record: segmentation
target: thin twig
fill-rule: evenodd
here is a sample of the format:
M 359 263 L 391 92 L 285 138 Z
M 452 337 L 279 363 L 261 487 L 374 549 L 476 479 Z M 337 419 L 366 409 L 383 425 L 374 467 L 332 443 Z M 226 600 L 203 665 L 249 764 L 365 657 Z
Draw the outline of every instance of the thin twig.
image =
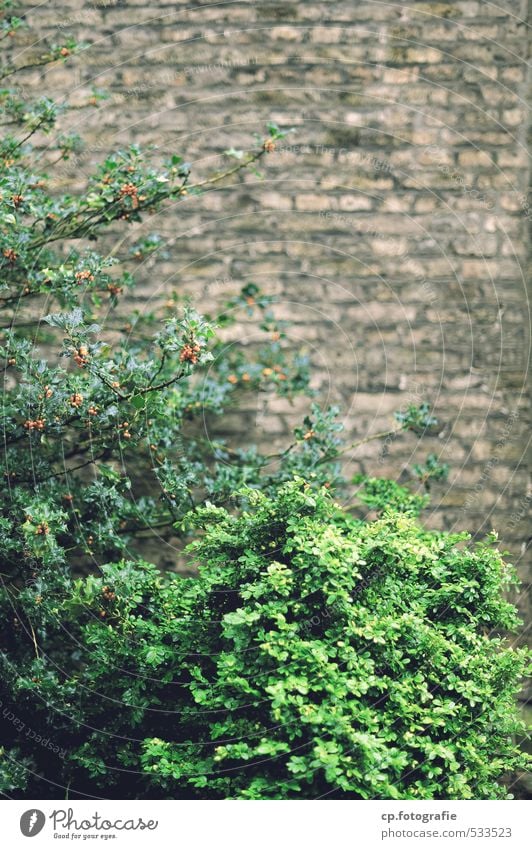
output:
M 31 631 L 36 657 L 38 660 L 39 658 L 39 653 L 38 646 L 35 633 L 33 626 L 31 622 L 29 622 L 29 626 Z

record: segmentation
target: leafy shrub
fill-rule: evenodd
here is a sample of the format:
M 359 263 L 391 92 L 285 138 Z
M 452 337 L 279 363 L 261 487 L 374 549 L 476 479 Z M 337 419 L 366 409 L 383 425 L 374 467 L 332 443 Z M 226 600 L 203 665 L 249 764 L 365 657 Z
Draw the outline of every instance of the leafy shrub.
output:
M 10 650 L 20 663 L 2 670 L 21 710 L 67 753 L 55 763 L 35 746 L 30 752 L 41 778 L 34 792 L 47 793 L 47 780 L 108 795 L 216 798 L 491 799 L 507 795 L 500 777 L 526 763 L 512 739 L 520 729 L 514 701 L 525 662 L 525 652 L 508 647 L 497 631 L 518 625 L 513 606 L 500 596 L 515 577 L 489 539 L 468 548 L 465 535 L 426 531 L 411 514 L 392 509 L 371 523 L 354 520 L 335 505 L 326 489 L 316 490 L 299 479 L 281 486 L 273 499 L 253 489 L 243 492 L 245 510 L 236 515 L 213 505 L 195 511 L 202 534 L 190 547 L 199 564 L 199 577 L 184 579 L 137 562 L 103 566 L 103 576 L 76 580 L 70 593 L 41 602 L 41 616 L 49 623 L 38 657 L 32 656 L 31 640 Z

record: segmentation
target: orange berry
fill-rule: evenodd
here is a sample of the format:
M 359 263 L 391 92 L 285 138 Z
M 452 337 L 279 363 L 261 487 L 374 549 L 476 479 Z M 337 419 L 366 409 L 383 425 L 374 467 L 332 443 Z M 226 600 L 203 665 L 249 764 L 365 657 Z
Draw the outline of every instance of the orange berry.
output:
M 189 362 L 192 364 L 196 364 L 199 358 L 200 348 L 197 344 L 185 344 L 181 350 L 179 358 L 180 362 Z
M 75 278 L 78 283 L 85 281 L 91 282 L 95 280 L 94 275 L 90 271 L 86 270 L 76 272 Z
M 70 405 L 75 408 L 79 409 L 82 405 L 83 401 L 83 397 L 82 395 L 78 393 L 74 393 L 70 398 Z

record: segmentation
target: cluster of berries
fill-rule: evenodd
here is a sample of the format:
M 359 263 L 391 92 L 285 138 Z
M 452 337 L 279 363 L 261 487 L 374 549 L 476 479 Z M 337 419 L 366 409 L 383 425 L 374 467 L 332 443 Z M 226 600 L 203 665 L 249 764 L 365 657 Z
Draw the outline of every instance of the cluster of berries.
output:
M 126 439 L 130 439 L 131 438 L 131 434 L 129 430 L 129 421 L 125 421 L 120 425 L 118 427 L 121 432 L 122 437 Z
M 190 362 L 191 364 L 195 364 L 198 362 L 200 351 L 200 346 L 196 344 L 185 344 L 181 350 L 179 358 L 180 362 Z
M 89 353 L 87 346 L 80 346 L 76 351 L 73 359 L 80 368 L 82 368 L 86 365 L 88 361 Z
M 128 197 L 131 198 L 132 205 L 135 210 L 139 206 L 138 188 L 132 183 L 128 183 L 121 187 L 119 193 L 119 197 L 122 198 Z
M 116 598 L 116 594 L 112 591 L 110 587 L 106 585 L 102 589 L 102 595 L 105 600 L 109 602 L 113 602 Z
M 36 430 L 41 431 L 45 429 L 46 420 L 42 418 L 38 418 L 34 420 L 29 419 L 24 422 L 24 428 L 30 431 Z
M 93 282 L 95 278 L 91 272 L 87 270 L 83 270 L 76 272 L 75 277 L 76 281 L 80 284 L 86 281 L 89 282 Z

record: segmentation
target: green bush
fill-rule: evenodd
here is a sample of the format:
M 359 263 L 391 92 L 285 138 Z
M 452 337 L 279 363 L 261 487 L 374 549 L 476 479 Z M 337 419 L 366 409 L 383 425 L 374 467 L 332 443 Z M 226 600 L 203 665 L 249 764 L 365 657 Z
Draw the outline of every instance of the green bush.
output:
M 300 479 L 283 485 L 273 499 L 252 489 L 243 493 L 243 510 L 233 514 L 213 505 L 195 511 L 201 535 L 190 547 L 200 567 L 198 579 L 159 574 L 152 565 L 126 562 L 103 567 L 103 576 L 76 580 L 72 592 L 41 602 L 41 615 L 48 625 L 38 656 L 12 648 L 18 666 L 2 669 L 22 716 L 63 751 L 54 757 L 34 744 L 27 752 L 42 778 L 32 782 L 33 793 L 46 796 L 53 781 L 77 791 L 122 797 L 205 798 L 497 799 L 507 796 L 501 777 L 526 763 L 512 739 L 521 730 L 514 704 L 527 653 L 508 647 L 497 631 L 518 625 L 513 606 L 500 595 L 515 578 L 490 539 L 469 547 L 465 535 L 426 531 L 412 514 L 390 509 L 373 522 L 356 521 L 336 506 L 326 489 L 316 490 Z

